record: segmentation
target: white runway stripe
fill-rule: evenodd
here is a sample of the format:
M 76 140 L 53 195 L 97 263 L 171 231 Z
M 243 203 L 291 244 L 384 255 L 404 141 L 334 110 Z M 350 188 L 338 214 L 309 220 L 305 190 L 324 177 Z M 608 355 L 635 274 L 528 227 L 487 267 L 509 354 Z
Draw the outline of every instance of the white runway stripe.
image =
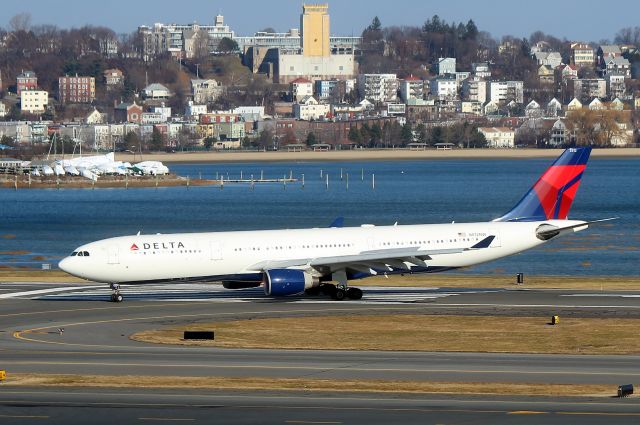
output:
M 146 285 L 126 285 L 121 287 L 121 291 L 125 299 L 143 301 L 208 302 L 262 302 L 274 300 L 264 295 L 262 287 L 234 290 L 226 289 L 220 285 L 196 283 L 183 283 L 185 284 L 167 285 L 152 284 Z M 360 287 L 364 292 L 363 300 L 353 302 L 394 304 L 428 302 L 438 298 L 453 296 L 463 293 L 496 291 L 495 290 L 453 291 L 431 287 L 427 288 L 409 287 Z M 19 298 L 55 301 L 103 301 L 109 299 L 111 292 L 107 285 L 83 286 L 68 285 L 60 287 L 14 292 L 0 294 L 0 298 Z M 303 303 L 320 302 L 333 302 L 330 297 L 321 295 L 317 296 L 310 296 L 300 295 L 281 298 L 289 302 Z

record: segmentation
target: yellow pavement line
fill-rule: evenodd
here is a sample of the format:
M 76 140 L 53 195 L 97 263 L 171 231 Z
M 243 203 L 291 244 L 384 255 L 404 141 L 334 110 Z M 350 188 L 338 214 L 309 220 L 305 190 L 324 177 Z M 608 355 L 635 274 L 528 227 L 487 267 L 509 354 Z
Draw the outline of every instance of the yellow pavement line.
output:
M 55 341 L 48 341 L 29 338 L 22 335 L 44 330 L 61 327 L 66 328 L 76 326 L 135 321 L 163 319 L 172 319 L 202 317 L 223 317 L 228 316 L 251 315 L 289 314 L 304 313 L 314 312 L 313 310 L 303 309 L 297 310 L 288 310 L 256 311 L 239 313 L 235 312 L 223 313 L 205 313 L 163 316 L 137 317 L 131 318 L 123 318 L 61 324 L 16 331 L 13 333 L 13 337 L 17 339 L 32 342 L 70 346 L 95 347 L 105 347 L 112 348 L 117 347 L 130 348 L 130 346 L 91 344 L 67 343 Z M 323 313 L 333 313 L 352 312 L 353 310 L 348 308 L 328 309 L 320 311 Z M 372 311 L 395 311 L 401 309 L 398 307 L 381 307 L 368 309 Z M 402 309 L 402 311 L 419 310 L 419 306 L 412 309 Z
M 528 411 L 525 410 L 521 411 L 513 411 L 507 412 L 507 414 L 514 415 L 534 415 L 547 414 L 550 412 L 540 411 Z

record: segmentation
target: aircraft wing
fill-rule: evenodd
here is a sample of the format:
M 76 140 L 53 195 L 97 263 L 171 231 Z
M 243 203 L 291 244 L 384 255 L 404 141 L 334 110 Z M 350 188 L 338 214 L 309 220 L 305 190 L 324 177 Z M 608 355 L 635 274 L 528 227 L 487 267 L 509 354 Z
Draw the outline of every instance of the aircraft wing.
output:
M 270 260 L 257 263 L 248 268 L 252 270 L 268 270 L 273 269 L 310 267 L 319 270 L 331 272 L 341 270 L 350 269 L 374 274 L 373 269 L 391 270 L 397 268 L 409 270 L 408 263 L 418 266 L 427 267 L 426 260 L 430 260 L 432 255 L 443 255 L 460 253 L 465 251 L 488 248 L 496 237 L 492 235 L 469 247 L 446 249 L 421 250 L 419 246 L 414 247 L 383 249 L 364 251 L 354 255 L 318 257 L 314 258 L 305 258 L 285 260 Z

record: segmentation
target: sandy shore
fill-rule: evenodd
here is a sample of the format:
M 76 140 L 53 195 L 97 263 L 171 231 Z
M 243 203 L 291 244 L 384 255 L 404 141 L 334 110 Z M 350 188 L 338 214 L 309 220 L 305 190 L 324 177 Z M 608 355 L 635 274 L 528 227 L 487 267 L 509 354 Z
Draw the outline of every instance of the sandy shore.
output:
M 258 162 L 262 161 L 271 162 L 299 161 L 303 162 L 314 161 L 373 161 L 396 160 L 437 159 L 474 159 L 533 158 L 554 158 L 560 155 L 563 149 L 478 149 L 432 150 L 417 151 L 404 149 L 390 150 L 352 150 L 317 152 L 310 151 L 296 152 L 277 151 L 263 152 L 233 152 L 229 151 L 158 153 L 143 154 L 143 160 L 155 160 L 167 163 L 205 163 L 228 162 Z M 619 158 L 640 157 L 640 148 L 626 148 L 622 149 L 597 149 L 592 152 L 592 157 L 599 158 Z M 131 155 L 124 153 L 116 154 L 116 160 L 131 161 Z

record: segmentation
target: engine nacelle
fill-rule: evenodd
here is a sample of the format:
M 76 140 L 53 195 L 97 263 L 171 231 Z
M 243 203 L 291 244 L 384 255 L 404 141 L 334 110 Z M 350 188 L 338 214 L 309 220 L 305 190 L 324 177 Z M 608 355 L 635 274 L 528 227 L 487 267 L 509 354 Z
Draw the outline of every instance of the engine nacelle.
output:
M 265 294 L 271 296 L 286 296 L 300 293 L 319 284 L 319 280 L 303 270 L 291 269 L 274 269 L 263 272 L 263 281 Z

